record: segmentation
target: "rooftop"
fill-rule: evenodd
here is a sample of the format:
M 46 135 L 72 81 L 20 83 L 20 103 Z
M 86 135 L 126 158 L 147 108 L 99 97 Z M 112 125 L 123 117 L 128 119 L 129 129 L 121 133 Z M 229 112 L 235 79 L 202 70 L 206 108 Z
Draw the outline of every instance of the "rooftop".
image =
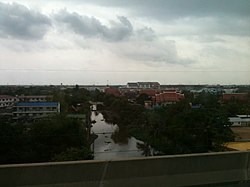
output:
M 0 95 L 0 99 L 5 99 L 8 98 L 6 99 L 12 98 L 16 98 L 14 96 L 6 95 Z
M 57 107 L 59 103 L 57 102 L 19 102 L 21 103 L 16 103 L 16 105 L 14 106 L 19 107 L 35 107 L 50 106 Z

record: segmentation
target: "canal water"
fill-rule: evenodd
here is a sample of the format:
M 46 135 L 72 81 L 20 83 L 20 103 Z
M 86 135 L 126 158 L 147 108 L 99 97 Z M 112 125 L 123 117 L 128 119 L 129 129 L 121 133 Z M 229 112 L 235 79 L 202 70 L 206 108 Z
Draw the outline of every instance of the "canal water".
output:
M 107 160 L 117 158 L 139 157 L 143 157 L 142 152 L 142 151 L 137 148 L 137 143 L 143 144 L 143 142 L 133 137 L 129 137 L 126 131 L 127 130 L 122 129 L 122 130 L 116 125 L 106 123 L 101 113 L 97 111 L 92 111 L 91 116 L 91 120 L 96 122 L 91 125 L 93 125 L 91 129 L 92 132 L 98 135 L 98 137 L 94 142 L 92 145 L 92 148 L 94 152 L 94 159 L 97 160 Z

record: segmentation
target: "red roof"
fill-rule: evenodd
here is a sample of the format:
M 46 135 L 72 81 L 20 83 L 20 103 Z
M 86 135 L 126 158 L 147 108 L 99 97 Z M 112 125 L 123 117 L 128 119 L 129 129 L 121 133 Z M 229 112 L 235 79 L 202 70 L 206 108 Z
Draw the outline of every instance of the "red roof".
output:
M 120 96 L 121 95 L 120 91 L 116 88 L 106 88 L 105 91 L 106 94 L 111 94 L 115 96 Z
M 140 90 L 140 94 L 147 94 L 149 96 L 155 96 L 156 92 L 156 90 L 152 89 L 143 89 L 145 90 Z
M 164 93 L 156 94 L 156 101 L 157 103 L 168 102 L 176 102 L 184 98 L 184 95 L 176 92 L 162 92 Z

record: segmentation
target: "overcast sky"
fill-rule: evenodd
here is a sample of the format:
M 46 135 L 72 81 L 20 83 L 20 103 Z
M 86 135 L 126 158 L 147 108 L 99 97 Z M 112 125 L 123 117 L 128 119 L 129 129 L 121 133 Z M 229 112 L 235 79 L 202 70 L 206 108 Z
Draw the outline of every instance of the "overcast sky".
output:
M 52 0 L 48 1 L 40 0 L 0 0 L 0 84 L 108 84 L 125 84 L 132 81 L 157 81 L 164 84 L 250 84 L 250 0 L 120 0 Z

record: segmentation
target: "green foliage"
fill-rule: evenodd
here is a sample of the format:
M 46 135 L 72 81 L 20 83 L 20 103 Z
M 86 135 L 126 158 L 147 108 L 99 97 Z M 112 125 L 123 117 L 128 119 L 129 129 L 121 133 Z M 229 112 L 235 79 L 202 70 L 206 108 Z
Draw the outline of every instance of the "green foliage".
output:
M 217 102 L 211 103 L 204 103 L 204 107 L 200 109 L 196 110 L 191 109 L 188 103 L 185 100 L 180 102 L 162 109 L 158 110 L 154 110 L 147 115 L 147 122 L 148 120 L 147 128 L 145 129 L 148 135 L 146 141 L 154 148 L 159 151 L 163 154 L 173 154 L 188 153 L 213 151 L 217 151 L 222 149 L 223 143 L 233 140 L 233 136 L 232 132 L 229 127 L 230 125 L 227 117 L 220 108 L 211 106 L 217 106 Z
M 79 149 L 84 151 L 79 151 L 79 154 L 82 153 L 82 157 L 78 157 L 81 159 L 85 159 L 92 158 L 88 155 L 91 155 L 86 129 L 78 122 L 74 120 L 71 120 L 62 116 L 57 116 L 51 119 L 39 121 L 32 124 L 18 124 L 0 123 L 0 163 L 2 164 L 33 162 L 44 162 L 52 160 L 62 155 L 69 155 L 70 149 L 75 150 Z M 72 151 L 72 158 L 77 155 Z
M 143 105 L 144 107 L 144 102 L 150 100 L 150 98 L 147 94 L 143 93 L 144 94 L 140 94 L 138 98 L 136 100 L 137 103 Z
M 93 159 L 93 155 L 89 150 L 84 147 L 78 148 L 71 148 L 73 147 L 69 148 L 65 151 L 62 152 L 58 154 L 55 154 L 51 159 L 51 161 L 69 161 L 80 160 L 84 160 Z
M 214 151 L 218 151 L 223 150 L 223 143 L 233 140 L 233 134 L 230 128 L 227 114 L 220 104 L 219 101 L 220 96 L 207 93 L 204 92 L 195 99 L 192 94 L 187 93 L 189 97 L 175 104 L 151 110 L 146 110 L 140 105 L 133 105 L 124 99 L 112 97 L 103 97 L 106 104 L 105 110 L 109 110 L 104 113 L 104 119 L 108 118 L 112 122 L 118 124 L 120 130 L 127 131 L 128 133 L 127 137 L 134 136 L 144 142 L 144 145 L 138 145 L 139 148 L 143 150 L 145 155 L 150 155 L 149 147 L 153 148 L 153 154 L 173 154 L 192 153 Z M 189 104 L 191 101 L 195 104 L 201 104 L 201 109 L 192 109 Z M 118 142 L 122 142 L 117 137 L 117 132 L 113 138 Z

